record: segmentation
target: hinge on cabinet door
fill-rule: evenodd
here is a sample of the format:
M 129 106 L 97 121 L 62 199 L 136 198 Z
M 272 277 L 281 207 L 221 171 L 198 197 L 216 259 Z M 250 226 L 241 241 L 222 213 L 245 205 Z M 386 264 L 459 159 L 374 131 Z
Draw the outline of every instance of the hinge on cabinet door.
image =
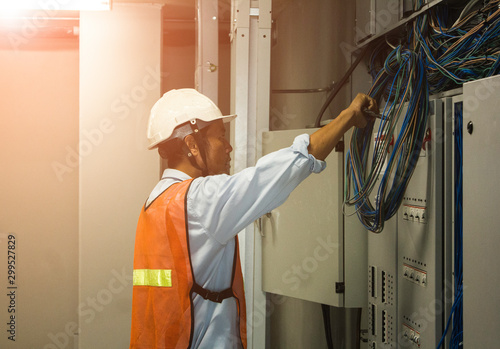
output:
M 338 152 L 344 152 L 344 141 L 339 141 L 335 147 L 335 151 Z
M 345 291 L 345 283 L 343 282 L 336 282 L 335 287 L 336 293 L 344 293 Z

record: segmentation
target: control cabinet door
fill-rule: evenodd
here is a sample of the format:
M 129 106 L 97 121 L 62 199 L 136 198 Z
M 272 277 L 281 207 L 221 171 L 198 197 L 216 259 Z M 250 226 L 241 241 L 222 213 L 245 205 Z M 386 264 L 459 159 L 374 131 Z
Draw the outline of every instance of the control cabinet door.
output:
M 333 151 L 326 160 L 327 168 L 319 174 L 312 174 L 294 190 L 285 203 L 262 218 L 263 290 L 268 292 L 335 306 L 343 306 L 343 293 L 336 293 L 336 283 L 343 283 L 343 217 L 342 212 L 343 188 L 343 153 Z M 267 154 L 278 149 L 291 146 L 295 136 L 305 133 L 313 133 L 316 129 L 279 131 L 264 133 L 263 153 Z

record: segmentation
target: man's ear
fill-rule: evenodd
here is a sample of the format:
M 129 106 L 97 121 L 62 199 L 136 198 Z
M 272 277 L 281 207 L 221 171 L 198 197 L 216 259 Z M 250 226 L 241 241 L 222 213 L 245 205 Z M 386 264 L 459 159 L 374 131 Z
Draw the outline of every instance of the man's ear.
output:
M 199 155 L 199 149 L 197 144 L 195 140 L 193 135 L 189 134 L 191 135 L 187 135 L 184 139 L 184 143 L 185 142 L 190 152 L 193 156 L 195 156 Z

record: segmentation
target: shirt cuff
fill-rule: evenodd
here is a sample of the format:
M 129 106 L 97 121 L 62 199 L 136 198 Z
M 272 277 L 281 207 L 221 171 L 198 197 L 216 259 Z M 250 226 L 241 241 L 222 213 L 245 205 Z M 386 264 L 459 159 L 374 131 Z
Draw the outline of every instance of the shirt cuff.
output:
M 314 173 L 319 173 L 326 168 L 326 162 L 321 160 L 316 159 L 313 155 L 309 154 L 308 149 L 310 142 L 310 136 L 307 134 L 303 134 L 296 137 L 292 145 L 292 150 L 301 154 L 309 159 L 310 165 L 310 171 Z

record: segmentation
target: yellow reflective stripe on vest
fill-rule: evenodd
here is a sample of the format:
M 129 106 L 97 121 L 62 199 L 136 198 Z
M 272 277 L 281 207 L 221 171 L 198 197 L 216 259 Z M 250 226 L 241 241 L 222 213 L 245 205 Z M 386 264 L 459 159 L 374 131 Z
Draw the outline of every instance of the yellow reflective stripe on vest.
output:
M 172 287 L 171 273 L 171 269 L 137 269 L 133 271 L 133 286 L 147 286 L 168 287 Z

